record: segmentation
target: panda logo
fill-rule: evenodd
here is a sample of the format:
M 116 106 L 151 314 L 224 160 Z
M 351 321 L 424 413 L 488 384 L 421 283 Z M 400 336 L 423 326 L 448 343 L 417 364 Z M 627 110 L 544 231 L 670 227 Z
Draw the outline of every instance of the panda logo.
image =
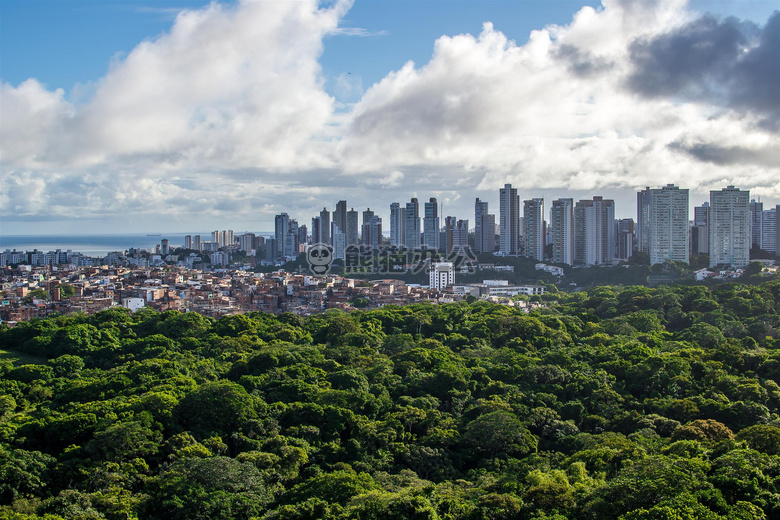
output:
M 307 251 L 307 260 L 311 271 L 317 275 L 322 275 L 327 273 L 333 260 L 333 248 L 327 244 L 317 243 L 309 247 Z

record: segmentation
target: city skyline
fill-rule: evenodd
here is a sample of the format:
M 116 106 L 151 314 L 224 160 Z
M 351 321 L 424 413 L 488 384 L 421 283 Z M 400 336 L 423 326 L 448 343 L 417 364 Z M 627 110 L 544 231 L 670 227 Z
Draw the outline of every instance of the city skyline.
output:
M 775 89 L 780 18 L 775 2 L 603 2 L 464 2 L 459 13 L 439 18 L 443 4 L 431 1 L 392 9 L 390 2 L 205 2 L 176 0 L 165 7 L 108 7 L 110 2 L 57 2 L 54 16 L 24 2 L 2 3 L 2 115 L 0 129 L 0 231 L 3 235 L 99 233 L 176 232 L 221 228 L 271 231 L 276 213 L 286 212 L 304 226 L 323 209 L 345 198 L 356 211 L 372 207 L 391 232 L 390 203 L 419 199 L 421 221 L 424 202 L 434 197 L 442 207 L 438 220 L 454 215 L 475 225 L 473 203 L 479 196 L 499 218 L 498 188 L 511 182 L 520 200 L 545 199 L 545 220 L 553 199 L 614 199 L 615 218 L 635 217 L 636 191 L 672 183 L 689 190 L 689 213 L 726 185 L 736 185 L 773 208 L 780 200 L 780 99 Z M 85 38 L 64 38 L 69 19 L 96 26 L 110 14 L 128 21 L 123 41 L 107 39 L 101 54 L 71 48 Z M 57 44 L 64 60 L 51 59 Z M 418 22 L 402 24 L 418 14 Z

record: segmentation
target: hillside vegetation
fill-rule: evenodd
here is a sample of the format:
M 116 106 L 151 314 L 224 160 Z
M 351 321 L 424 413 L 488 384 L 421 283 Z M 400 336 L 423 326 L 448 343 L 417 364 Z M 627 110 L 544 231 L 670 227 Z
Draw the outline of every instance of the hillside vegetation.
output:
M 74 315 L 38 320 L 0 331 L 0 347 L 9 352 L 0 362 L 0 518 L 213 520 L 218 519 L 495 519 L 748 520 L 780 517 L 780 281 L 751 286 L 724 284 L 712 290 L 702 287 L 602 287 L 589 292 L 545 296 L 549 307 L 528 315 L 508 307 L 483 302 L 395 307 L 347 314 L 333 311 L 308 318 L 251 313 L 212 320 L 193 313 L 110 310 L 92 316 Z

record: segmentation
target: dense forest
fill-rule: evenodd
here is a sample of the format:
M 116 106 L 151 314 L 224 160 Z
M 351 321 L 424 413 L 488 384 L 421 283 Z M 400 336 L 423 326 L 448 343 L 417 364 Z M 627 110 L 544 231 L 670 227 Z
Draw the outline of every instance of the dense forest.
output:
M 7 356 L 0 361 L 0 519 L 212 520 L 217 519 L 499 519 L 744 520 L 780 517 L 780 280 L 757 285 L 634 287 L 601 287 L 587 292 L 545 295 L 547 307 L 527 314 L 510 307 L 476 301 L 442 305 L 421 304 L 347 313 L 332 311 L 307 318 L 250 313 L 213 320 L 193 313 L 109 310 L 91 316 L 72 315 L 36 320 L 0 330 L 0 346 Z

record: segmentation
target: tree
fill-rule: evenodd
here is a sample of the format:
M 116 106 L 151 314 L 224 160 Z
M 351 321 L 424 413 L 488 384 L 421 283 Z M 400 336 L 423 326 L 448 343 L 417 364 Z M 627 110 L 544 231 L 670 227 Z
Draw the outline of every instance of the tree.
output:
M 761 424 L 757 424 L 748 427 L 740 431 L 736 436 L 737 440 L 745 441 L 750 448 L 771 455 L 780 455 L 780 428 L 771 425 Z
M 7 449 L 0 444 L 0 503 L 7 504 L 20 497 L 38 495 L 47 485 L 49 468 L 56 462 L 55 458 L 37 451 L 28 451 L 20 449 Z
M 496 411 L 481 416 L 468 424 L 463 435 L 462 441 L 464 445 L 492 458 L 499 456 L 521 456 L 537 450 L 537 439 L 528 431 L 514 414 L 504 411 Z
M 250 463 L 242 463 L 228 457 L 217 456 L 208 458 L 184 458 L 176 461 L 163 474 L 151 481 L 147 487 L 149 498 L 141 507 L 145 518 L 152 520 L 189 520 L 244 519 L 259 516 L 271 498 L 268 488 L 258 469 Z
M 215 434 L 223 434 L 227 435 L 240 430 L 248 421 L 256 416 L 255 401 L 241 385 L 228 381 L 217 381 L 202 385 L 181 400 L 174 413 L 178 423 L 184 428 L 198 433 L 205 437 Z
M 60 297 L 66 299 L 72 297 L 75 293 L 75 289 L 72 285 L 68 284 L 61 284 L 57 287 L 59 287 L 60 293 Z

